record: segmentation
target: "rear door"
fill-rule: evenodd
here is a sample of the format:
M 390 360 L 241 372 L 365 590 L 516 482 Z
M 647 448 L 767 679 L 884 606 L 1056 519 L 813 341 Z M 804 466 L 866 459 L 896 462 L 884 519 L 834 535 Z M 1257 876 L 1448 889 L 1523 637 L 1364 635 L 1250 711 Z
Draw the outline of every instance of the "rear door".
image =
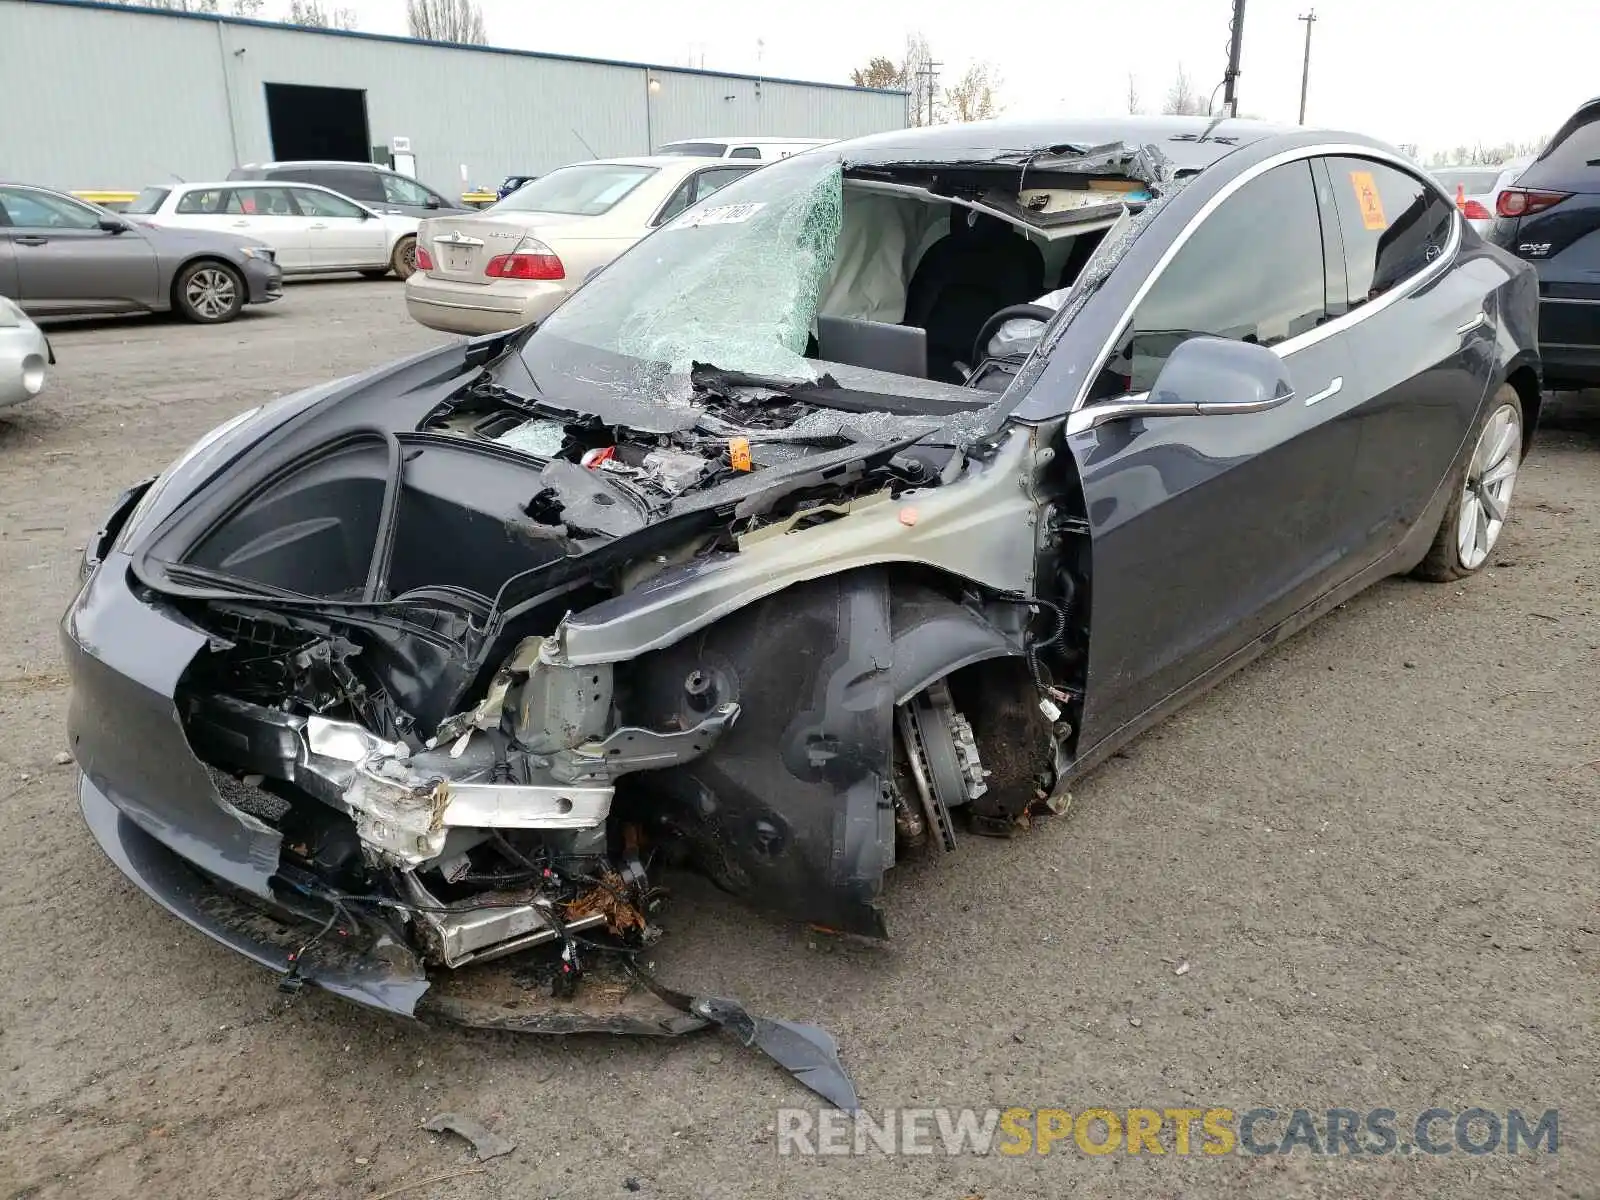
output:
M 1538 158 L 1497 198 L 1497 213 L 1502 214 L 1490 234 L 1491 240 L 1535 265 L 1540 279 L 1540 340 L 1547 382 L 1569 382 L 1591 386 L 1600 382 L 1600 98 L 1585 105 L 1565 123 Z
M 1486 252 L 1462 244 L 1461 219 L 1455 205 L 1422 177 L 1393 163 L 1355 156 L 1320 159 L 1324 221 L 1339 231 L 1344 253 L 1348 326 L 1344 331 L 1364 399 L 1358 412 L 1360 442 L 1348 500 L 1348 552 L 1367 563 L 1398 544 L 1425 510 L 1471 427 L 1494 370 L 1497 321 L 1493 297 L 1507 270 Z
M 382 222 L 348 199 L 330 192 L 308 187 L 290 187 L 286 190 L 300 214 L 309 237 L 311 264 L 314 270 L 371 269 L 387 264 L 386 232 Z
M 7 212 L 19 303 L 30 312 L 41 314 L 72 312 L 122 311 L 152 307 L 158 302 L 157 255 L 136 228 L 115 232 L 99 228 L 103 212 L 54 193 L 23 187 L 0 187 L 0 204 Z
M 303 272 L 313 269 L 311 219 L 302 213 L 292 199 L 288 187 L 264 184 L 239 186 L 229 189 L 224 199 L 222 228 L 228 232 L 256 238 L 274 248 L 280 267 L 287 272 Z
M 1090 394 L 1090 403 L 1107 403 L 1150 392 L 1169 353 L 1186 338 L 1205 333 L 1267 345 L 1283 358 L 1296 394 L 1289 402 L 1260 413 L 1125 419 L 1073 434 L 1067 439 L 1083 487 L 1093 546 L 1093 627 L 1080 754 L 1148 712 L 1325 592 L 1348 569 L 1341 556 L 1342 522 L 1349 474 L 1355 462 L 1359 395 L 1343 341 L 1318 332 L 1330 317 L 1324 242 L 1311 165 L 1303 159 L 1276 167 L 1244 184 L 1201 221 L 1139 302 Z

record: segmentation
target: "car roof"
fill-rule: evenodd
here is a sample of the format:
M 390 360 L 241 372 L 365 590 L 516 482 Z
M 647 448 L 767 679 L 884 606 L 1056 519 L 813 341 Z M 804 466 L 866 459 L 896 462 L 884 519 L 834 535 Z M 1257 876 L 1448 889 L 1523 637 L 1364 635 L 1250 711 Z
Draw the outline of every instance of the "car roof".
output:
M 665 170 L 680 170 L 686 172 L 702 168 L 713 163 L 728 167 L 742 166 L 747 162 L 752 169 L 761 165 L 754 160 L 727 160 L 714 156 L 664 155 L 632 156 L 576 161 L 552 170 L 595 165 L 623 165 L 649 167 Z
M 247 187 L 293 187 L 321 191 L 343 198 L 342 193 L 322 185 L 309 182 L 292 180 L 286 181 L 256 180 L 247 179 L 231 179 L 209 182 L 179 182 L 148 185 L 153 188 L 163 188 L 174 191 L 185 191 Z
M 840 152 L 847 163 L 878 163 L 980 161 L 1063 147 L 1086 149 L 1120 142 L 1130 147 L 1155 145 L 1182 171 L 1201 170 L 1236 150 L 1270 138 L 1309 132 L 1302 128 L 1247 119 L 1194 116 L 1129 116 L 1097 118 L 1010 118 L 908 129 L 832 143 L 830 149 Z
M 662 144 L 665 145 L 678 145 L 699 142 L 714 143 L 730 145 L 755 143 L 766 144 L 804 144 L 811 145 L 822 144 L 831 140 L 826 138 L 809 138 L 781 137 L 762 135 L 736 136 L 728 135 L 680 138 Z
M 240 169 L 252 170 L 257 169 L 269 169 L 289 167 L 332 167 L 369 170 L 381 172 L 396 173 L 390 168 L 374 163 L 349 160 L 277 160 L 267 162 L 242 164 Z

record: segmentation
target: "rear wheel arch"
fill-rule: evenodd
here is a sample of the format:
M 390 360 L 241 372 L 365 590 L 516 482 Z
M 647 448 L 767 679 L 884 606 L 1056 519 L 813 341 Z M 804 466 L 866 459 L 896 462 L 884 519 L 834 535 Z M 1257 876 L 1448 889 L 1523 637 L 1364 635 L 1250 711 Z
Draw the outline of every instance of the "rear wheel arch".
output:
M 1524 457 L 1531 448 L 1539 420 L 1542 403 L 1542 394 L 1538 372 L 1532 363 L 1525 362 L 1511 370 L 1505 381 L 1517 391 L 1523 411 L 1523 451 Z

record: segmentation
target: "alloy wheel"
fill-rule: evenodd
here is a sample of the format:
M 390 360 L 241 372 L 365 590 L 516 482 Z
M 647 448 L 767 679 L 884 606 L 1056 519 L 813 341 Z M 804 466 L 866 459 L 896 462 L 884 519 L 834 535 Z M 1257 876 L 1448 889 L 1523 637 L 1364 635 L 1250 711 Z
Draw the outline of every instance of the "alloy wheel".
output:
M 228 273 L 216 268 L 202 268 L 191 275 L 185 288 L 186 298 L 192 309 L 203 318 L 214 320 L 224 317 L 231 311 L 235 303 L 236 291 L 234 281 Z
M 1486 561 L 1505 524 L 1520 463 L 1522 440 L 1520 417 L 1511 405 L 1503 405 L 1491 416 L 1482 432 L 1469 464 L 1459 511 L 1457 531 L 1457 547 L 1462 567 L 1474 571 Z

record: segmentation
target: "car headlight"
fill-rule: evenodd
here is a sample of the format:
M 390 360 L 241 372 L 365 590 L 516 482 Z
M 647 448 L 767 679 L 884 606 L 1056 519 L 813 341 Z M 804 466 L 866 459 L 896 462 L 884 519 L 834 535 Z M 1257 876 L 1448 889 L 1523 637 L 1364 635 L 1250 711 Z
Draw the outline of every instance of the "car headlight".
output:
M 244 256 L 271 262 L 275 262 L 275 251 L 270 247 L 244 246 L 239 249 Z
M 240 413 L 209 431 L 194 443 L 153 481 L 128 517 L 114 544 L 116 550 L 124 550 L 163 491 L 177 472 L 220 439 L 249 421 L 262 411 L 262 405 Z

